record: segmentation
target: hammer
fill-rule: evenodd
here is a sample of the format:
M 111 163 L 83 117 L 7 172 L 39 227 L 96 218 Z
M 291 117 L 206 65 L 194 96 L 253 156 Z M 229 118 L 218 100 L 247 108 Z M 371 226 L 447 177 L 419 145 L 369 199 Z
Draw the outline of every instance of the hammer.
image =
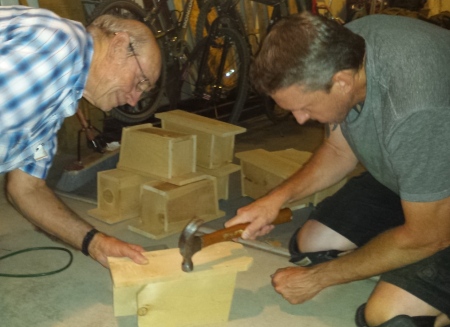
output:
M 182 271 L 189 272 L 193 270 L 193 265 L 192 256 L 203 248 L 220 242 L 232 240 L 241 236 L 241 235 L 245 229 L 250 223 L 245 223 L 236 225 L 207 234 L 200 236 L 196 234 L 199 228 L 204 222 L 202 219 L 197 219 L 191 221 L 183 230 L 180 236 L 179 241 L 180 254 L 183 256 L 182 267 Z M 276 218 L 272 223 L 276 225 L 291 221 L 292 217 L 292 211 L 288 208 L 283 208 L 279 213 Z

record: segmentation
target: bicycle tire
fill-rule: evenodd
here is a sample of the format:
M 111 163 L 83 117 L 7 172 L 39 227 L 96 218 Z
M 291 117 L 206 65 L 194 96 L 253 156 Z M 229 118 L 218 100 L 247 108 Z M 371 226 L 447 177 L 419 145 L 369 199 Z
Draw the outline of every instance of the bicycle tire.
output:
M 245 103 L 249 86 L 248 77 L 248 69 L 250 61 L 250 57 L 248 49 L 242 35 L 237 30 L 224 27 L 219 27 L 214 34 L 202 39 L 194 48 L 187 62 L 182 71 L 179 87 L 179 99 L 187 98 L 195 101 L 195 106 L 198 112 L 210 110 L 214 110 L 216 119 L 228 121 L 230 123 L 237 123 Z M 232 103 L 232 111 L 221 114 L 221 109 Z M 219 71 L 221 62 L 226 64 L 221 75 Z M 232 45 L 225 53 L 224 50 L 226 45 Z M 205 64 L 202 65 L 202 57 Z
M 166 85 L 167 71 L 166 55 L 164 51 L 163 41 L 157 38 L 157 42 L 161 51 L 161 74 L 154 88 L 148 94 L 147 92 L 135 107 L 127 104 L 113 108 L 110 113 L 113 118 L 125 123 L 140 123 L 150 118 L 158 109 L 162 98 L 164 94 L 164 86 Z M 129 19 L 134 19 L 144 23 L 150 28 L 154 35 L 156 35 L 156 29 L 146 21 L 147 11 L 132 0 L 106 0 L 96 7 L 93 12 L 90 19 L 89 24 L 100 15 L 107 14 Z
M 195 32 L 195 38 L 196 42 L 200 42 L 205 37 L 209 34 L 211 24 L 215 19 L 220 18 L 223 27 L 232 28 L 237 29 L 246 39 L 246 30 L 244 22 L 240 14 L 234 5 L 228 4 L 220 7 L 220 1 L 231 1 L 229 0 L 207 0 L 202 3 L 199 1 L 199 14 L 198 14 Z

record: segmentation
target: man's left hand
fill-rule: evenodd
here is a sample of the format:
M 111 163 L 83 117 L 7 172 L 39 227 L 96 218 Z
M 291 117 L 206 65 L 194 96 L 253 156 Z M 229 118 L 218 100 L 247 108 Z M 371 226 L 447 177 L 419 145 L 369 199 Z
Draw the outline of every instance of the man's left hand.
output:
M 280 293 L 290 304 L 300 304 L 309 300 L 318 294 L 324 287 L 320 286 L 316 281 L 315 275 L 315 271 L 313 268 L 297 267 L 288 267 L 286 268 L 278 269 L 272 276 L 272 284 L 276 292 Z
M 135 262 L 139 264 L 147 264 L 148 262 L 147 258 L 141 253 L 145 251 L 141 246 L 127 243 L 113 237 L 101 233 L 97 233 L 94 237 L 89 247 L 89 255 L 105 267 L 109 268 L 107 257 L 127 257 L 131 259 Z

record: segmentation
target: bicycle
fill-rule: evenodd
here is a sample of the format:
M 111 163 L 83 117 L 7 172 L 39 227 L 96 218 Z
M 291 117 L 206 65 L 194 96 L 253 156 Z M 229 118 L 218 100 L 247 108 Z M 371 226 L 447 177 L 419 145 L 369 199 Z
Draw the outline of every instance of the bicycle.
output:
M 207 0 L 200 10 L 196 27 L 196 38 L 199 39 L 208 33 L 212 20 L 219 19 L 228 24 L 240 32 L 246 38 L 249 49 L 252 49 L 249 41 L 245 26 L 240 14 L 235 8 L 236 4 L 240 0 Z M 258 43 L 258 47 L 273 25 L 282 18 L 295 12 L 311 11 L 314 14 L 318 14 L 337 21 L 341 23 L 345 23 L 341 19 L 332 15 L 330 8 L 333 0 L 326 0 L 318 6 L 317 0 L 294 0 L 295 8 L 290 8 L 290 0 L 249 0 L 267 6 L 272 7 L 271 13 L 263 23 L 259 26 L 262 31 Z M 282 121 L 290 117 L 290 112 L 281 108 L 273 101 L 271 97 L 264 95 L 260 95 L 264 112 L 269 119 L 275 123 Z M 376 2 L 381 0 L 372 0 Z
M 249 64 L 250 57 L 241 35 L 229 25 L 223 24 L 218 20 L 214 23 L 210 33 L 196 44 L 192 52 L 186 39 L 189 21 L 194 1 L 190 0 L 186 2 L 180 15 L 170 10 L 166 0 L 144 0 L 144 8 L 131 0 L 108 0 L 102 2 L 95 8 L 89 21 L 102 14 L 110 14 L 138 20 L 149 26 L 154 34 L 162 52 L 162 66 L 161 75 L 155 88 L 149 94 L 144 94 L 136 107 L 125 105 L 112 109 L 112 117 L 127 123 L 139 123 L 151 117 L 159 108 L 163 95 L 169 100 L 169 107 L 182 109 L 186 104 L 186 99 L 193 100 L 197 108 L 196 112 L 203 112 L 212 109 L 216 114 L 216 118 L 220 118 L 217 113 L 220 107 L 233 103 L 231 111 L 225 115 L 230 123 L 237 123 L 243 103 L 247 95 L 248 84 L 247 68 Z

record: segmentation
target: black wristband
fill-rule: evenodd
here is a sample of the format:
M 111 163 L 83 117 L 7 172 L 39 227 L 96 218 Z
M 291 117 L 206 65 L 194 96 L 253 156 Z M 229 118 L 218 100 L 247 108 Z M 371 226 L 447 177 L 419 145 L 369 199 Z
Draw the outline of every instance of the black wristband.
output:
M 84 255 L 89 256 L 88 248 L 95 234 L 99 233 L 99 231 L 94 228 L 87 233 L 86 234 L 83 240 L 81 250 Z

